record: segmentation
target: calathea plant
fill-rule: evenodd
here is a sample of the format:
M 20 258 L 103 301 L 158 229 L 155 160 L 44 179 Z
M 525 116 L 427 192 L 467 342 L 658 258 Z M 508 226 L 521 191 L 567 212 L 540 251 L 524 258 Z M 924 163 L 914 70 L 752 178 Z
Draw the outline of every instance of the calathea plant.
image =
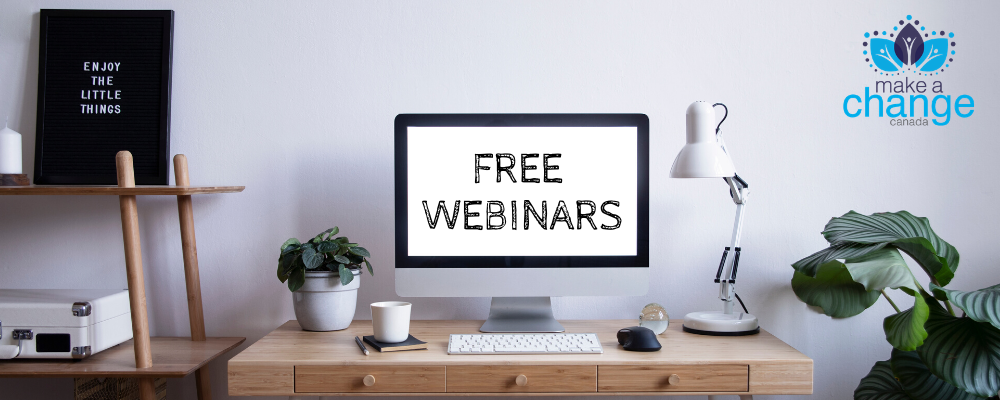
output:
M 291 238 L 282 244 L 280 251 L 277 273 L 278 278 L 282 283 L 286 283 L 290 291 L 294 292 L 303 286 L 305 279 L 305 272 L 337 272 L 342 285 L 347 286 L 354 278 L 353 270 L 360 269 L 363 262 L 366 266 L 369 272 L 373 276 L 373 268 L 367 259 L 370 255 L 369 251 L 355 243 L 350 243 L 348 237 L 333 237 L 339 233 L 339 227 L 334 227 L 321 233 L 304 243 L 295 238 Z
M 792 264 L 795 270 L 791 283 L 795 293 L 804 303 L 821 308 L 824 314 L 837 318 L 845 318 L 860 314 L 883 296 L 897 312 L 885 318 L 883 325 L 886 339 L 893 347 L 889 360 L 876 363 L 854 392 L 854 399 L 906 400 L 995 398 L 1000 390 L 1000 284 L 969 292 L 945 288 L 953 278 L 959 263 L 958 251 L 934 233 L 927 219 L 916 217 L 905 211 L 864 215 L 852 211 L 830 220 L 822 233 L 829 243 L 828 247 Z M 900 251 L 909 255 L 929 277 L 930 283 L 926 289 L 917 281 L 901 256 Z M 885 289 L 894 289 L 913 298 L 912 307 L 902 310 L 889 296 Z

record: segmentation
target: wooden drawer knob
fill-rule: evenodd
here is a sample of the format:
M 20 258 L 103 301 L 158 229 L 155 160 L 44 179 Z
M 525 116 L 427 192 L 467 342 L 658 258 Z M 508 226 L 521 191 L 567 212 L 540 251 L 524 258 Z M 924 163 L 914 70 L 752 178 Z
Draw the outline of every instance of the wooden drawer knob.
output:
M 374 386 L 375 384 L 375 377 L 372 375 L 367 375 L 363 378 L 363 382 L 365 386 Z
M 680 377 L 676 374 L 671 374 L 668 378 L 667 380 L 668 384 L 673 385 L 677 385 L 680 381 Z
M 517 385 L 522 387 L 527 386 L 528 382 L 528 380 L 526 376 L 522 374 L 516 377 L 515 381 Z

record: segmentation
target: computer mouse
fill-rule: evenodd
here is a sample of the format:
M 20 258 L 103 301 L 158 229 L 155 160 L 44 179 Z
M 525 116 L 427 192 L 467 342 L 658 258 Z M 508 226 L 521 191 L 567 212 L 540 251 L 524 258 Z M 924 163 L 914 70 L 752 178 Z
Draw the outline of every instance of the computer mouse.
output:
M 625 350 L 646 352 L 659 351 L 661 346 L 653 331 L 644 327 L 634 326 L 618 330 L 617 337 L 619 342 Z

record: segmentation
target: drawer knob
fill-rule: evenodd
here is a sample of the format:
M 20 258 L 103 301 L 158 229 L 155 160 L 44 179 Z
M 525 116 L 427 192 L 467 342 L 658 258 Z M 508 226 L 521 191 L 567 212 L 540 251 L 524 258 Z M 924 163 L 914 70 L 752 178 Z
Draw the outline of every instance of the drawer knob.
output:
M 675 385 L 679 383 L 680 381 L 680 377 L 676 374 L 671 374 L 668 378 L 667 380 L 669 385 Z
M 516 377 L 515 381 L 517 385 L 522 387 L 527 386 L 528 382 L 528 380 L 526 376 L 522 374 Z
M 365 386 L 374 386 L 375 384 L 375 377 L 372 375 L 367 375 L 363 378 L 363 382 Z

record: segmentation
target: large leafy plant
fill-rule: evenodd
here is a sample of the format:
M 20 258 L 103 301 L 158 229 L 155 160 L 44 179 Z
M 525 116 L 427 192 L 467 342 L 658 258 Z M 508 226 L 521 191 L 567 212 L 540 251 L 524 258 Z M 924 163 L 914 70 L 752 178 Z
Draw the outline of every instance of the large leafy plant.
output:
M 282 244 L 280 251 L 277 273 L 278 278 L 282 283 L 286 283 L 290 291 L 294 292 L 302 287 L 305 281 L 305 272 L 338 272 L 341 283 L 346 286 L 354 279 L 353 271 L 360 269 L 363 262 L 366 266 L 369 272 L 373 276 L 373 268 L 367 259 L 370 255 L 369 251 L 355 243 L 350 243 L 348 237 L 333 237 L 339 233 L 339 227 L 334 227 L 321 233 L 304 243 L 295 238 L 291 238 Z
M 883 324 L 886 340 L 894 347 L 889 360 L 876 363 L 867 376 L 862 379 L 854 394 L 855 399 L 905 400 L 944 399 L 972 399 L 996 397 L 1000 391 L 1000 284 L 969 292 L 946 289 L 959 265 L 959 251 L 935 234 L 926 218 L 916 217 L 905 211 L 864 215 L 852 211 L 840 217 L 831 219 L 822 233 L 829 243 L 828 247 L 792 264 L 795 271 L 791 282 L 793 290 L 801 301 L 821 309 L 824 314 L 837 318 L 845 318 L 860 314 L 883 296 L 897 312 L 885 318 Z M 926 290 L 916 279 L 902 257 L 900 251 L 909 255 L 929 277 L 930 283 Z M 885 289 L 896 289 L 905 296 L 912 297 L 912 306 L 902 311 Z M 956 308 L 963 313 L 957 316 Z

